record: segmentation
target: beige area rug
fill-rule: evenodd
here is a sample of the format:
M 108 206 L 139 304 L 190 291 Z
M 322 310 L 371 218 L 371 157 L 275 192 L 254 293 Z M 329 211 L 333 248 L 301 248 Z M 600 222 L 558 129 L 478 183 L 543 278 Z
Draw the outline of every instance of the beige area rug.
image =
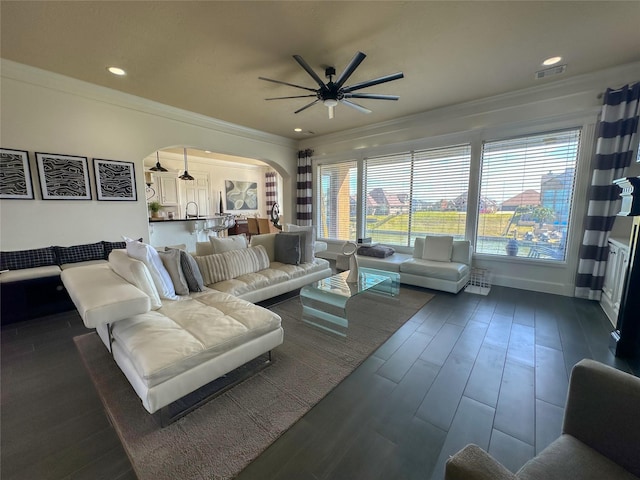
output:
M 418 289 L 401 288 L 399 296 L 394 298 L 371 294 L 363 294 L 350 300 L 348 308 L 349 328 L 346 338 L 326 332 L 301 321 L 302 308 L 298 296 L 269 307 L 283 318 L 284 343 L 274 350 L 273 364 L 167 427 L 160 429 L 158 420 L 144 409 L 135 393 L 95 333 L 74 337 L 76 345 L 116 430 L 140 480 L 229 479 L 236 475 L 344 379 L 404 323 L 434 296 Z

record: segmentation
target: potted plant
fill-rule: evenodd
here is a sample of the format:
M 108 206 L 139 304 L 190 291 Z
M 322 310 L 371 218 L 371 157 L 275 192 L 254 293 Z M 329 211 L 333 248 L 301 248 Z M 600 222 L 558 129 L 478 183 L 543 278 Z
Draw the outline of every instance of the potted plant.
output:
M 156 201 L 153 201 L 148 204 L 148 208 L 151 213 L 151 217 L 153 218 L 157 218 L 158 217 L 158 213 L 161 208 L 162 207 L 160 203 Z

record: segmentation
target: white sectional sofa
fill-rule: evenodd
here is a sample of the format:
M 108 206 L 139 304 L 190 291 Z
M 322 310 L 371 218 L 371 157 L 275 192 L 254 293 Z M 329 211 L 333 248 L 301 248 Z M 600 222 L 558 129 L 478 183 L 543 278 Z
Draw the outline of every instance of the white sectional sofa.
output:
M 288 265 L 274 261 L 274 234 L 267 234 L 257 239 L 251 247 L 194 258 L 199 266 L 209 262 L 217 267 L 213 274 L 234 277 L 221 279 L 187 295 L 163 299 L 152 269 L 142 261 L 130 257 L 125 250 L 112 250 L 107 264 L 85 266 L 62 271 L 62 279 L 86 326 L 95 329 L 140 398 L 145 409 L 153 413 L 281 344 L 284 333 L 278 315 L 253 303 L 300 287 L 315 280 L 332 274 L 327 260 L 318 259 L 299 265 Z M 205 271 L 203 277 L 210 276 L 211 272 Z M 190 254 L 179 252 L 182 257 Z
M 358 266 L 396 272 L 400 274 L 400 282 L 406 284 L 448 292 L 457 293 L 469 283 L 473 249 L 469 241 L 457 241 L 449 237 L 426 236 L 415 239 L 413 255 L 397 253 L 385 258 L 357 255 Z M 450 247 L 447 246 L 448 240 L 441 242 L 445 238 L 450 239 Z

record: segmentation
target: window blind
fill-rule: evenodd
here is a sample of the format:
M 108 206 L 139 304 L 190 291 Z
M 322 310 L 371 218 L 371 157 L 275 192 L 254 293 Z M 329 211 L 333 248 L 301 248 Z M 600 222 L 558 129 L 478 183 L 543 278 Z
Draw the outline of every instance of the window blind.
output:
M 452 235 L 458 238 L 464 238 L 465 232 L 467 198 L 470 164 L 470 148 L 469 144 L 442 148 L 419 150 L 391 155 L 367 158 L 365 162 L 363 201 L 366 208 L 365 237 L 371 237 L 373 241 L 392 245 L 413 246 L 416 237 L 429 234 Z
M 478 225 L 476 240 L 476 252 L 486 254 L 538 258 L 549 260 L 564 261 L 566 252 L 566 237 L 570 218 L 574 187 L 576 166 L 580 136 L 580 129 L 552 132 L 523 137 L 487 142 L 483 144 Z

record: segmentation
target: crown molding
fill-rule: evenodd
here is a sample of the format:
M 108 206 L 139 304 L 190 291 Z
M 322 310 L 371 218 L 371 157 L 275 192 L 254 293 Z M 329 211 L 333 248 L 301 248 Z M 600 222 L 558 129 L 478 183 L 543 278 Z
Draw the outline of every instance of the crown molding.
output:
M 617 88 L 629 82 L 640 81 L 640 62 L 631 63 L 547 83 L 540 85 L 458 104 L 452 105 L 357 128 L 307 139 L 300 140 L 299 148 L 312 148 L 318 145 L 337 143 L 357 138 L 361 139 L 376 136 L 382 133 L 387 134 L 407 129 L 414 125 L 453 118 L 472 117 L 515 108 L 530 104 L 560 99 L 578 95 L 593 95 L 594 102 L 601 103 L 596 99 L 607 88 Z M 613 85 L 606 85 L 610 82 L 618 82 Z M 622 82 L 618 79 L 628 79 Z
M 10 79 L 48 89 L 58 91 L 111 105 L 173 120 L 217 131 L 223 133 L 294 149 L 297 148 L 298 141 L 202 115 L 122 92 L 23 64 L 0 58 L 0 75 L 4 78 Z

